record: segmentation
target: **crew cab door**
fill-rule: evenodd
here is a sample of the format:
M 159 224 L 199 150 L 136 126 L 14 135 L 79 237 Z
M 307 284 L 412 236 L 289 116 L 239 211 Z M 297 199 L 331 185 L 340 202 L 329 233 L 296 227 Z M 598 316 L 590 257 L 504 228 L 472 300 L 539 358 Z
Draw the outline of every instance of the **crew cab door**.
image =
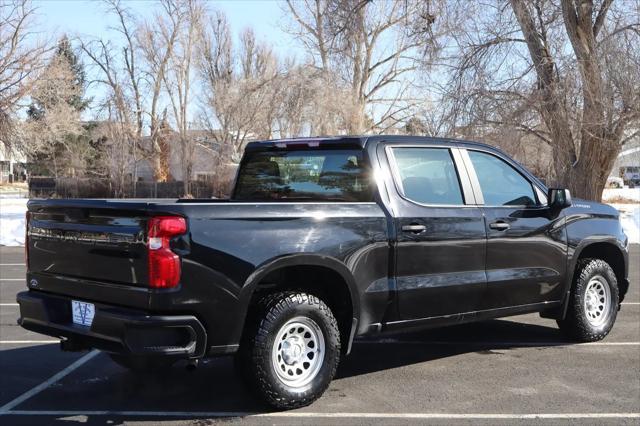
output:
M 566 272 L 567 244 L 564 228 L 564 218 L 557 212 L 547 206 L 546 197 L 515 163 L 495 152 L 482 149 L 469 148 L 460 152 L 467 166 L 476 197 L 485 216 L 487 239 L 486 257 L 487 291 L 482 304 L 485 309 L 497 309 L 562 300 L 562 285 Z
M 390 144 L 383 148 L 390 174 L 389 194 L 397 237 L 395 255 L 395 276 L 398 311 L 401 320 L 407 321 L 439 317 L 477 310 L 486 287 L 485 266 L 486 232 L 481 210 L 476 206 L 472 190 L 457 147 L 438 145 L 406 145 Z

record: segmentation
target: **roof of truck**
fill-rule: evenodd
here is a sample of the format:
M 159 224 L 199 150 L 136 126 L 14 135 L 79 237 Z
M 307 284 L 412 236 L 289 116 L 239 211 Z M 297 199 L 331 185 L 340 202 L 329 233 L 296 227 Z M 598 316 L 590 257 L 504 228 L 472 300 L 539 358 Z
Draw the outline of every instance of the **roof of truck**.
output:
M 321 136 L 279 139 L 254 142 L 248 143 L 245 150 L 258 150 L 267 147 L 278 147 L 281 143 L 283 148 L 288 145 L 316 143 L 330 146 L 343 145 L 357 146 L 364 148 L 368 143 L 384 141 L 390 142 L 433 143 L 447 145 L 456 144 L 468 146 L 479 146 L 496 149 L 494 147 L 480 142 L 458 139 L 423 136 L 401 135 L 360 135 L 354 136 L 342 135 L 340 136 Z

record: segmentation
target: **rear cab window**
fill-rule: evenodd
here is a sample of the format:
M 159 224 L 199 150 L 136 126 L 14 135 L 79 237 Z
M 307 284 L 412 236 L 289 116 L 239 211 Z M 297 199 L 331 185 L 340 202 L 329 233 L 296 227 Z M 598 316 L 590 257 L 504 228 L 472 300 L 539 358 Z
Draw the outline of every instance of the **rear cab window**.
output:
M 248 153 L 241 164 L 234 193 L 234 200 L 253 201 L 325 201 L 348 202 L 373 202 L 373 195 L 370 169 L 361 150 L 341 149 L 309 150 L 290 150 L 279 152 L 267 151 Z

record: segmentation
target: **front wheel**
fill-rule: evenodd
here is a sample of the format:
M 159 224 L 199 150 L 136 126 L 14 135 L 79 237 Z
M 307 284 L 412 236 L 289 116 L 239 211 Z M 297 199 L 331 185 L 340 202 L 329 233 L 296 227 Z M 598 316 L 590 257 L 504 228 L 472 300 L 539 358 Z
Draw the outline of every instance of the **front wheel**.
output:
M 238 360 L 241 368 L 252 389 L 256 390 L 260 397 L 273 407 L 281 409 L 290 409 L 308 405 L 320 397 L 329 385 L 335 374 L 340 358 L 340 335 L 336 319 L 327 305 L 317 297 L 305 293 L 293 292 L 287 292 L 268 295 L 260 301 L 252 313 L 249 324 L 242 341 Z
M 579 262 L 569 298 L 569 303 L 565 319 L 557 321 L 561 330 L 570 337 L 581 342 L 591 342 L 603 339 L 610 331 L 616 320 L 619 302 L 619 296 L 616 276 L 609 264 L 600 259 L 584 259 Z

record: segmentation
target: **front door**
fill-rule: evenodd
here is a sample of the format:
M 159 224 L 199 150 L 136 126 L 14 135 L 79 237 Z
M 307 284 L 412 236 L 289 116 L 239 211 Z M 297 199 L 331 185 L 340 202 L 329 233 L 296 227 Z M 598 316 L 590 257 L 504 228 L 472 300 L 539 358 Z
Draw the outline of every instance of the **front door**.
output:
M 488 310 L 562 300 L 562 285 L 566 272 L 566 255 L 567 245 L 562 217 L 547 206 L 542 194 L 526 176 L 518 171 L 517 166 L 506 159 L 487 151 L 470 149 L 460 153 L 472 165 L 470 175 L 479 189 L 484 203 L 482 210 L 485 216 L 487 237 L 486 267 L 487 277 L 487 292 L 482 304 Z
M 486 232 L 482 212 L 475 204 L 470 184 L 464 168 L 458 152 L 456 147 L 391 145 L 385 149 L 391 167 L 397 199 L 394 209 L 397 236 L 396 251 L 396 284 L 399 315 L 402 320 L 415 320 L 476 311 L 486 288 L 485 265 Z

